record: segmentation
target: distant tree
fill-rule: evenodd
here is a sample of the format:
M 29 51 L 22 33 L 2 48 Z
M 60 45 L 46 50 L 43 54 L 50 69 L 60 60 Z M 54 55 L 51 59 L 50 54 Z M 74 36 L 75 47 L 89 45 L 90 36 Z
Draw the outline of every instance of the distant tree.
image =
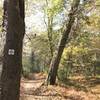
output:
M 46 6 L 44 10 L 44 13 L 47 20 L 47 23 L 45 19 L 44 21 L 47 27 L 48 41 L 50 51 L 51 55 L 51 57 L 50 61 L 51 61 L 53 56 L 54 50 L 54 38 L 53 40 L 54 34 L 54 28 L 53 30 L 54 26 L 54 20 L 58 14 L 62 12 L 63 10 L 63 2 L 65 1 L 61 0 L 54 0 L 56 1 L 52 0 L 45 0 L 46 2 Z M 51 7 L 50 5 L 51 3 Z
M 0 100 L 19 100 L 20 92 L 20 83 L 22 67 L 22 52 L 23 40 L 25 32 L 25 28 L 24 17 L 25 16 L 24 11 L 24 0 L 4 0 L 4 15 L 6 12 L 6 17 L 4 17 L 7 22 L 6 27 L 6 43 L 4 47 L 4 51 L 3 64 L 3 69 L 1 77 L 1 93 Z
M 75 16 L 77 12 L 80 1 L 81 0 L 73 0 L 73 6 L 72 4 L 71 10 L 69 14 L 69 20 L 67 26 L 66 24 L 66 28 L 64 32 L 63 33 L 59 46 L 58 50 L 54 58 L 51 63 L 50 68 L 49 75 L 48 73 L 47 83 L 50 82 L 50 85 L 54 85 L 56 81 L 56 79 L 58 68 L 61 58 L 63 51 L 68 40 L 70 32 L 71 32 L 71 29 L 73 25 L 75 20 Z

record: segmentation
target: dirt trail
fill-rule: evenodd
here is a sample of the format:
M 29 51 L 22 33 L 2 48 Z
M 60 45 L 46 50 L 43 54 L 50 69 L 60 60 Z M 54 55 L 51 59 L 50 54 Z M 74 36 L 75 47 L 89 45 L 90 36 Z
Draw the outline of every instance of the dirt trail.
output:
M 52 92 L 48 90 L 46 86 L 42 86 L 41 88 L 41 86 L 45 80 L 45 77 L 39 77 L 39 75 L 36 75 L 34 79 L 35 80 L 32 80 L 22 79 L 21 84 L 21 95 L 20 93 L 21 97 L 21 100 L 64 100 L 66 99 L 62 99 L 62 97 L 58 95 L 59 96 L 55 95 L 55 91 L 51 91 L 53 92 L 49 94 L 46 94 L 46 91 L 50 92 Z
M 41 86 L 45 79 L 45 77 L 40 74 L 36 74 L 35 76 L 34 74 L 34 78 L 33 80 L 23 79 L 22 78 L 21 85 L 21 100 L 100 100 L 100 85 L 96 85 L 98 86 L 92 88 L 92 92 L 94 93 L 91 93 L 91 91 L 86 92 L 81 90 L 76 90 L 75 88 L 71 87 L 66 87 L 66 88 L 62 86 Z

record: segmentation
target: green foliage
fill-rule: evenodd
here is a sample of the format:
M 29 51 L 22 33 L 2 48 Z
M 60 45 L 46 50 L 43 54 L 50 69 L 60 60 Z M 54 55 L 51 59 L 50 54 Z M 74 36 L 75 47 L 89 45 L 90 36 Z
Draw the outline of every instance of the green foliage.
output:
M 95 1 L 95 4 L 94 2 L 89 0 L 79 6 L 78 14 L 76 15 L 75 16 L 75 22 L 73 26 L 70 34 L 74 36 L 71 36 L 71 40 L 66 47 L 63 53 L 62 60 L 61 58 L 60 68 L 58 72 L 58 78 L 61 80 L 67 79 L 70 76 L 77 75 L 92 76 L 95 71 L 95 68 L 97 68 L 96 70 L 96 74 L 99 67 L 99 65 L 97 65 L 97 62 L 100 62 L 100 56 L 99 58 L 100 52 L 100 23 L 99 25 L 100 19 L 100 1 L 98 0 Z M 35 60 L 29 61 L 31 63 L 26 63 L 27 68 L 29 68 L 30 70 L 34 70 L 32 66 L 36 66 L 36 68 L 40 68 L 41 71 L 48 71 L 51 59 L 50 49 L 49 45 L 48 34 L 48 30 L 50 33 L 51 36 L 52 34 L 52 40 L 51 42 L 53 46 L 54 52 L 58 47 L 58 43 L 62 34 L 65 24 L 66 22 L 67 24 L 69 9 L 71 5 L 72 1 L 73 0 L 40 0 L 33 0 L 28 3 L 33 4 L 31 3 L 42 5 L 40 8 L 41 8 L 41 11 L 44 10 L 44 12 L 41 12 L 46 16 L 45 21 L 47 25 L 46 30 L 45 32 L 37 33 L 37 35 L 36 37 L 31 39 L 32 41 L 30 42 L 32 42 L 30 46 L 34 52 L 35 54 Z M 55 26 L 62 28 L 62 29 L 56 30 L 54 30 Z M 62 25 L 60 20 L 63 16 L 64 18 L 62 19 L 64 23 Z M 66 9 L 64 9 L 64 5 L 67 5 Z M 66 15 L 64 12 L 64 10 L 66 10 Z M 63 12 L 65 15 L 61 15 Z M 33 33 L 36 33 L 34 31 L 33 29 Z M 75 30 L 73 29 L 78 28 Z M 57 21 L 57 22 L 55 21 L 56 19 Z M 27 69 L 26 69 L 27 71 L 29 70 Z M 45 3 L 46 1 L 46 5 Z M 59 14 L 59 18 L 58 16 Z
M 62 68 L 59 68 L 57 77 L 59 81 L 63 81 L 68 79 L 71 75 L 72 74 L 71 69 L 72 71 L 71 66 L 66 65 Z
M 29 73 L 31 73 L 31 66 L 32 68 L 30 61 L 29 62 L 29 57 L 23 57 L 23 75 L 24 77 L 28 77 Z
M 96 43 L 96 41 L 98 41 L 100 38 L 99 38 L 99 35 L 96 34 L 96 35 L 85 32 L 85 33 L 78 36 L 75 40 L 73 40 L 69 44 L 67 48 L 65 48 L 64 52 L 63 52 L 63 56 L 62 57 L 60 66 L 62 70 L 61 70 L 61 72 L 59 72 L 61 74 L 61 77 L 64 77 L 65 78 L 65 76 L 66 76 L 66 79 L 68 76 L 82 75 L 85 76 L 86 78 L 90 76 L 94 76 L 99 73 L 97 72 L 97 67 L 99 67 L 96 64 L 98 60 L 99 60 L 100 63 L 100 60 L 99 59 L 100 59 L 98 56 L 98 55 L 100 55 L 100 52 L 99 49 L 95 49 L 93 45 L 93 41 L 95 41 L 94 43 L 96 43 L 95 46 L 96 48 L 99 48 L 98 42 Z M 68 73 L 69 75 L 66 74 L 66 75 L 64 73 Z M 62 71 L 64 72 L 63 74 Z M 95 41 L 95 39 L 97 40 Z M 99 38 L 99 39 L 96 38 Z M 93 37 L 93 36 L 95 36 Z M 63 79 L 63 78 L 62 79 Z
M 33 58 L 32 55 L 26 56 L 23 57 L 23 74 L 25 77 L 28 77 L 30 73 L 34 73 L 34 72 L 37 73 L 37 72 L 40 72 L 42 70 L 40 69 L 41 66 L 40 66 L 40 62 L 39 59 L 34 56 Z M 33 59 L 34 58 L 34 59 Z
M 37 68 L 39 66 L 41 71 L 44 71 L 45 68 L 46 70 L 49 65 L 51 57 L 50 53 L 49 44 L 47 36 L 47 34 L 43 33 L 41 35 L 37 35 L 36 38 L 33 39 L 31 45 L 33 52 L 34 50 L 35 60 L 35 64 Z
M 50 1 L 46 1 L 48 2 L 47 6 L 45 10 L 47 14 L 49 17 L 54 16 L 61 12 L 63 9 L 63 0 L 48 0 Z

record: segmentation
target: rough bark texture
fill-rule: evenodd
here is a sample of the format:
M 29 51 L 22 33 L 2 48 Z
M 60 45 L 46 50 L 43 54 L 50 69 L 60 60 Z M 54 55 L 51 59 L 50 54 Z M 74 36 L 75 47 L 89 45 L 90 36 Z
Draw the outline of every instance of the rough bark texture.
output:
M 47 84 L 49 81 L 50 85 L 54 85 L 56 81 L 56 79 L 58 68 L 61 58 L 62 54 L 64 49 L 69 36 L 71 29 L 75 19 L 75 16 L 77 12 L 80 1 L 81 0 L 73 0 L 73 4 L 71 8 L 71 10 L 69 14 L 69 20 L 67 26 L 66 24 L 66 29 L 63 34 L 62 37 L 62 39 L 61 39 L 59 47 L 57 52 L 54 58 L 51 63 L 50 68 L 49 75 L 48 73 Z
M 54 52 L 53 47 L 53 43 L 52 34 L 53 28 L 52 30 L 53 24 L 52 26 L 53 22 L 53 17 L 49 18 L 51 17 L 48 17 L 48 37 L 50 50 L 51 56 L 51 60 L 53 56 L 53 50 Z
M 4 31 L 8 31 L 6 30 L 7 28 L 7 0 L 4 0 L 4 4 L 3 7 L 4 11 L 3 16 L 3 24 L 2 24 Z
M 5 0 L 7 4 L 5 4 L 7 9 L 6 8 L 7 16 L 7 24 L 8 22 L 7 26 L 6 39 L 6 43 L 4 49 L 3 65 L 3 69 L 1 77 L 1 93 L 0 100 L 19 100 L 20 92 L 20 81 L 21 77 L 22 63 L 22 51 L 23 39 L 25 31 L 24 14 L 24 0 Z

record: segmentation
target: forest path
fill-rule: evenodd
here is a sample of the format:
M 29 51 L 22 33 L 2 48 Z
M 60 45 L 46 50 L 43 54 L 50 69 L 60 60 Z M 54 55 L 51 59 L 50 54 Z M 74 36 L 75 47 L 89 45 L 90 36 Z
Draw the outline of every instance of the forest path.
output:
M 43 84 L 45 80 L 45 75 L 44 77 L 41 73 L 39 74 L 34 74 L 33 76 L 34 78 L 32 80 L 24 79 L 21 80 L 21 92 L 20 97 L 21 95 L 21 100 L 67 100 L 61 96 L 52 86 L 47 86 L 49 87 L 45 86 L 42 86 L 42 84 Z M 32 78 L 32 75 L 31 76 Z
M 45 76 L 43 74 L 39 73 L 40 74 L 35 74 L 33 75 L 33 79 L 27 80 L 29 79 L 22 79 L 21 82 L 21 99 L 19 100 L 100 100 L 100 84 L 98 84 L 90 88 L 87 87 L 89 85 L 87 84 L 88 85 L 85 84 L 87 88 L 89 90 L 85 91 L 84 92 L 85 88 L 84 90 L 82 83 L 80 81 L 80 83 L 82 86 L 82 87 L 77 86 L 79 87 L 77 88 L 76 88 L 72 86 L 73 87 L 69 86 L 65 87 L 66 86 L 58 86 L 60 85 L 56 86 L 57 85 L 53 86 L 49 86 L 51 85 L 47 86 L 49 87 L 45 86 L 42 85 L 45 79 Z M 31 77 L 32 79 L 32 74 Z M 78 79 L 77 82 L 78 84 Z
M 20 93 L 21 97 L 21 100 L 65 100 L 67 99 L 62 99 L 62 97 L 57 94 L 55 90 L 53 92 L 53 87 L 52 90 L 48 89 L 48 87 L 46 86 L 42 86 L 42 85 L 45 80 L 45 76 L 44 76 L 41 74 L 34 74 L 33 76 L 34 78 L 32 80 L 24 79 L 21 80 L 21 95 Z

